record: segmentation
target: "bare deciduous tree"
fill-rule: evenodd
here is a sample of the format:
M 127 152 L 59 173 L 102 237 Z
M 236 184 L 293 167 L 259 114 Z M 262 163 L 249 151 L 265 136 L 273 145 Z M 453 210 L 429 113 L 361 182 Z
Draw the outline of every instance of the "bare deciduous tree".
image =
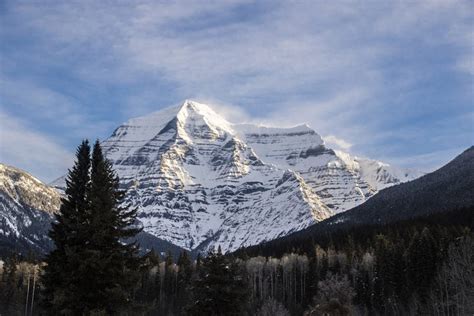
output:
M 314 305 L 307 310 L 304 315 L 306 316 L 327 315 L 339 315 L 341 316 L 350 315 L 352 310 L 352 300 L 355 294 L 347 277 L 343 277 L 336 275 L 329 274 L 327 278 L 323 281 L 318 282 L 318 293 L 314 300 Z
M 282 304 L 277 301 L 273 299 L 267 299 L 263 304 L 259 310 L 258 310 L 256 315 L 259 316 L 290 316 L 289 312 Z
M 433 313 L 439 315 L 474 315 L 474 238 L 467 236 L 458 240 L 458 242 L 451 244 L 448 250 L 447 260 L 443 265 L 438 273 L 436 280 L 436 286 L 433 290 L 430 297 L 432 301 Z

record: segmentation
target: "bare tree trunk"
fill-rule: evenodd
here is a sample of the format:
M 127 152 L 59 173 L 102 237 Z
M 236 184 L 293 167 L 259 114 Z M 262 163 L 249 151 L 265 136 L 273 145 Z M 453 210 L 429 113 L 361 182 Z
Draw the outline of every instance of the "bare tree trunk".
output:
M 34 266 L 33 275 L 33 284 L 32 293 L 31 306 L 30 315 L 33 315 L 33 309 L 35 293 L 36 277 L 36 266 Z
M 30 272 L 28 269 L 28 274 L 27 279 L 28 277 L 27 286 L 27 292 L 25 306 L 25 316 L 29 315 L 28 314 L 28 306 L 29 296 L 30 280 Z

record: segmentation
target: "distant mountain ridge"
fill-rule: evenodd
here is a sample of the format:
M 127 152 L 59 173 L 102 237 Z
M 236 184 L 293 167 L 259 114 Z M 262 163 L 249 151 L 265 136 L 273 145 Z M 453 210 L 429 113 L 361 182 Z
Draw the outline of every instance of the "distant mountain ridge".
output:
M 0 163 L 0 255 L 13 252 L 27 256 L 30 252 L 37 255 L 47 253 L 52 249 L 53 245 L 48 235 L 49 229 L 55 213 L 59 212 L 61 195 L 55 188 L 46 185 L 23 170 Z M 170 251 L 175 257 L 184 249 L 142 231 L 137 237 L 143 251 L 147 251 L 153 248 L 157 251 L 163 253 Z
M 30 251 L 43 253 L 49 250 L 52 245 L 51 241 L 47 235 L 54 213 L 58 211 L 60 206 L 60 196 L 58 192 L 22 170 L 0 163 L 0 252 L 14 250 L 25 254 Z

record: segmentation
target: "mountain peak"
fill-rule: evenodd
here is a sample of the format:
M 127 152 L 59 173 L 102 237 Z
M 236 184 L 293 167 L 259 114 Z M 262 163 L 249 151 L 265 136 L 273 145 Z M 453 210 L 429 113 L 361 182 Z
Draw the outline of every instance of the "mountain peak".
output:
M 53 189 L 45 185 L 40 181 L 28 173 L 20 169 L 0 163 L 0 192 L 3 192 L 9 196 L 16 203 L 49 213 L 53 213 L 59 211 L 60 199 L 59 194 Z
M 208 105 L 201 103 L 188 99 L 186 99 L 179 107 L 178 114 L 182 111 L 188 111 L 205 112 L 209 112 L 207 113 L 213 112 L 211 108 Z
M 180 108 L 182 109 L 183 108 L 189 107 L 197 109 L 201 108 L 204 109 L 209 109 L 211 108 L 207 105 L 203 103 L 198 102 L 190 99 L 185 99 Z
M 320 135 L 305 124 L 289 127 L 281 127 L 230 123 L 209 105 L 187 99 L 179 104 L 148 115 L 133 119 L 122 125 L 103 144 L 107 158 L 111 160 L 124 188 L 128 189 L 128 202 L 140 209 L 139 218 L 146 232 L 188 249 L 203 249 L 212 245 L 221 245 L 226 251 L 253 244 L 304 228 L 335 213 L 340 212 L 359 204 L 383 187 L 411 179 L 411 174 L 403 177 L 394 174 L 389 166 L 358 160 L 348 155 L 343 159 L 325 145 Z M 253 232 L 255 227 L 267 227 L 268 232 Z
M 183 124 L 200 125 L 208 125 L 212 129 L 222 129 L 228 131 L 232 130 L 230 123 L 217 113 L 208 105 L 191 100 L 187 99 L 180 107 L 176 115 L 177 120 Z

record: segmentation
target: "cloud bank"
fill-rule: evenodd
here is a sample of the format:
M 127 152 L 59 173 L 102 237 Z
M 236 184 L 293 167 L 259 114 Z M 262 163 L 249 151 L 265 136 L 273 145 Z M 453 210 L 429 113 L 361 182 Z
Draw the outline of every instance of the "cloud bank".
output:
M 61 135 L 64 150 L 71 152 L 82 137 L 106 138 L 115 126 L 133 116 L 142 115 L 189 98 L 214 104 L 232 119 L 284 125 L 307 123 L 339 147 L 364 156 L 410 163 L 410 158 L 441 151 L 445 153 L 471 145 L 473 129 L 473 10 L 470 1 L 325 2 L 315 1 L 209 1 L 170 2 L 148 1 L 109 2 L 105 1 L 53 2 L 47 3 L 6 1 L 0 8 L 0 38 L 1 42 L 0 99 L 2 111 L 31 125 L 45 137 L 53 139 Z M 445 155 L 426 163 L 428 168 L 447 162 Z

